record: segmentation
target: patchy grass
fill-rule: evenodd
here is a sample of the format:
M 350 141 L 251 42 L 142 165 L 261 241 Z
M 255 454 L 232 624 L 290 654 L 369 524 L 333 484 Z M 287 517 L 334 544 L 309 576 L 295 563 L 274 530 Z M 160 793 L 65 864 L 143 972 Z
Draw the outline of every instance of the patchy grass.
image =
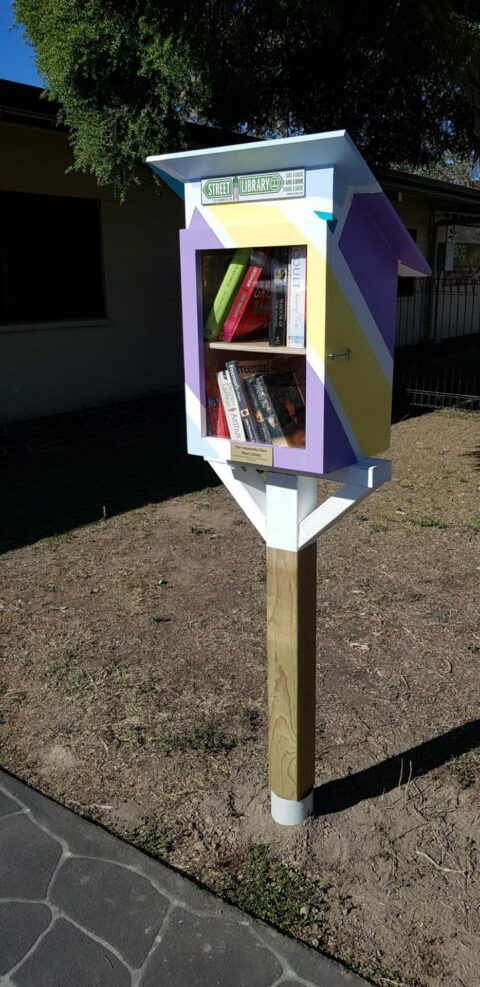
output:
M 211 755 L 228 754 L 236 745 L 236 740 L 232 737 L 227 737 L 213 719 L 202 719 L 192 725 L 184 732 L 165 736 L 164 741 L 165 751 L 172 752 L 193 751 Z
M 154 818 L 148 816 L 144 816 L 139 825 L 123 831 L 122 835 L 123 839 L 156 858 L 164 858 L 169 856 L 174 849 L 177 841 L 174 833 L 167 828 L 159 826 L 158 821 Z
M 424 528 L 433 528 L 444 529 L 448 526 L 445 522 L 435 517 L 428 516 L 424 517 L 417 517 L 410 515 L 406 515 L 405 520 L 415 526 L 418 526 Z
M 311 931 L 312 921 L 317 925 L 313 931 L 318 933 L 317 945 L 322 936 L 316 920 L 320 915 L 319 905 L 322 895 L 320 886 L 305 878 L 301 873 L 291 867 L 287 867 L 271 853 L 265 845 L 250 845 L 236 863 L 234 872 L 228 877 L 223 886 L 223 895 L 232 903 L 280 929 L 296 933 Z

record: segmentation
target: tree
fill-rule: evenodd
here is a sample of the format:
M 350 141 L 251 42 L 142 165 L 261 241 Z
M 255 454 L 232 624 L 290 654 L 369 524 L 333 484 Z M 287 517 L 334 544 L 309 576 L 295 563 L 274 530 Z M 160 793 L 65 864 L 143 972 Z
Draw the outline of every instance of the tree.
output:
M 390 166 L 406 160 L 417 169 L 437 163 L 452 146 L 458 156 L 480 154 L 480 5 L 478 0 L 373 0 L 336 2 L 332 0 L 208 0 L 197 4 L 180 0 L 15 0 L 16 13 L 37 53 L 37 62 L 49 96 L 59 102 L 61 117 L 70 130 L 76 167 L 93 172 L 100 183 L 111 181 L 124 193 L 145 155 L 185 147 L 185 122 L 198 121 L 261 137 L 346 128 L 373 166 Z

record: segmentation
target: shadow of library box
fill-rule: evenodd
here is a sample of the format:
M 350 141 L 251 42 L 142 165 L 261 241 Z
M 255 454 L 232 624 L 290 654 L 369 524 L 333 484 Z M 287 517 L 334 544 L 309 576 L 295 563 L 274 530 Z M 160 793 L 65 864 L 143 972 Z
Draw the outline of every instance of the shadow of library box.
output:
M 147 160 L 160 177 L 185 198 L 186 229 L 181 231 L 181 267 L 188 450 L 211 461 L 236 462 L 310 475 L 323 475 L 374 456 L 389 447 L 397 275 L 427 275 L 430 269 L 347 133 L 342 131 L 152 157 Z

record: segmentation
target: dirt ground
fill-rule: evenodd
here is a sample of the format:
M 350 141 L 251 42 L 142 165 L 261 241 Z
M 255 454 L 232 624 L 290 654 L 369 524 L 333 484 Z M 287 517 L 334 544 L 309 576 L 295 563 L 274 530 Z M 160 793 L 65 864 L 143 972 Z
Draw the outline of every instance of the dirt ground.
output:
M 0 615 L 1 765 L 76 811 L 98 820 L 212 888 L 347 964 L 377 984 L 407 987 L 478 987 L 480 983 L 480 721 L 479 717 L 480 415 L 446 410 L 399 422 L 392 435 L 393 481 L 322 538 L 318 551 L 317 814 L 302 827 L 284 830 L 270 819 L 266 753 L 265 550 L 261 540 L 211 472 L 183 495 L 171 482 L 179 461 L 156 461 L 157 482 L 148 502 L 112 516 L 103 472 L 96 462 L 96 519 L 35 541 L 36 498 L 30 496 L 30 543 L 22 544 L 12 505 L 28 487 L 28 476 L 6 471 L 12 536 L 0 561 Z M 83 487 L 68 490 L 72 503 L 61 517 L 73 516 Z M 95 452 L 82 453 L 83 471 L 92 471 Z M 47 457 L 38 456 L 38 469 L 54 469 Z

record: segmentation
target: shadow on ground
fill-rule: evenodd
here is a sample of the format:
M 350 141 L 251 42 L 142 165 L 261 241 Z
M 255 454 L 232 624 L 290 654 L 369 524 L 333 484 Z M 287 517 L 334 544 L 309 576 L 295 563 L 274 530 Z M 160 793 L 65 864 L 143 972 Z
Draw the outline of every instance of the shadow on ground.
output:
M 32 442 L 32 450 L 3 458 L 0 492 L 0 553 L 103 519 L 104 509 L 107 517 L 186 493 L 217 485 L 219 481 L 211 469 L 201 458 L 187 455 L 183 401 L 174 400 L 167 415 L 155 415 L 155 420 L 125 423 L 119 428 L 113 422 L 100 419 L 98 428 L 81 426 L 76 435 L 70 435 L 73 416 L 70 416 L 68 435 L 59 434 L 54 442 L 51 438 L 38 448 Z
M 316 788 L 314 794 L 314 814 L 318 816 L 339 812 L 351 807 L 365 800 L 378 797 L 415 779 L 471 750 L 480 747 L 480 720 L 476 719 L 386 760 L 369 768 L 343 778 L 334 780 Z

